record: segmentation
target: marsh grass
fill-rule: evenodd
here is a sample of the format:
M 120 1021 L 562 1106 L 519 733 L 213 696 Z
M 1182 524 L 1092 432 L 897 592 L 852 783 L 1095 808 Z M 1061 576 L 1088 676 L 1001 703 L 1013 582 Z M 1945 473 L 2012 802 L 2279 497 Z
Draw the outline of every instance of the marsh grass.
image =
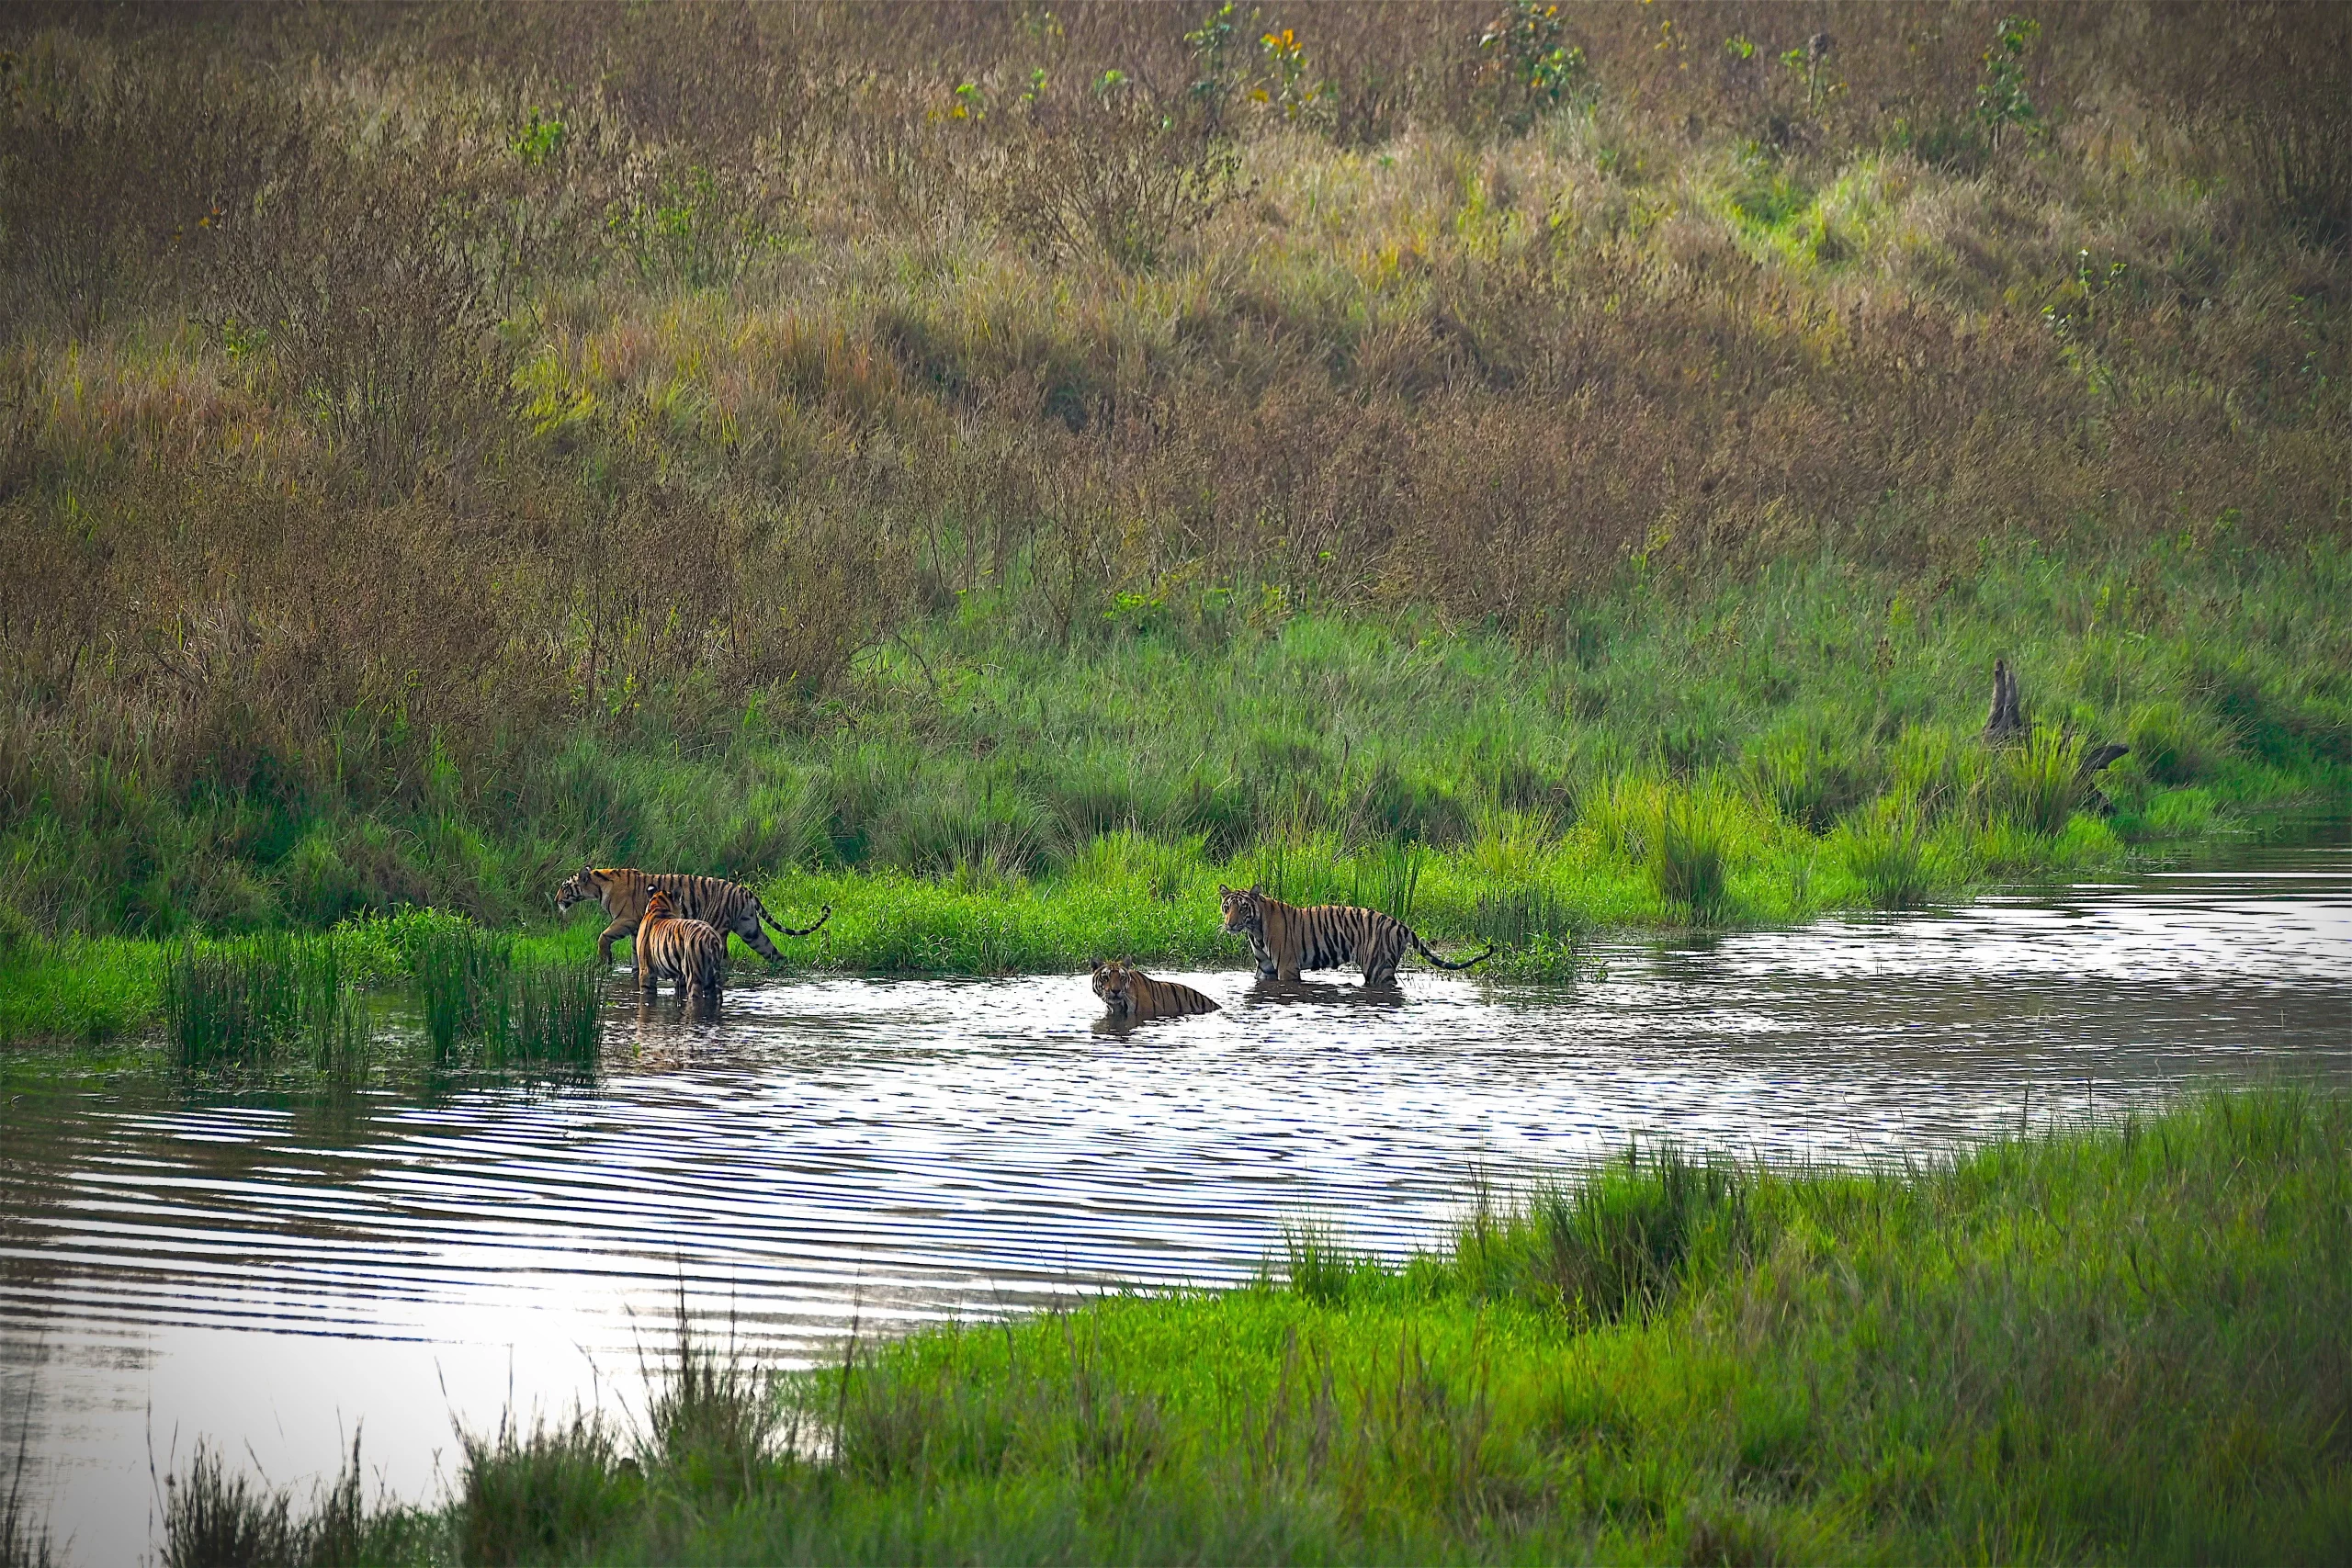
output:
M 485 1042 L 496 1049 L 514 1036 L 514 938 L 465 924 L 439 927 L 424 933 L 416 949 L 415 977 L 422 1002 L 425 1035 L 436 1060 L 447 1060 L 461 1041 Z
M 2001 750 L 1988 776 L 1991 810 L 2030 834 L 2047 837 L 2060 833 L 2085 797 L 2087 786 L 2079 774 L 2084 748 L 2078 738 L 2039 728 L 2019 743 Z
M 497 1565 L 556 1562 L 594 1550 L 615 1526 L 641 1504 L 642 1485 L 622 1470 L 619 1442 L 594 1415 L 575 1413 L 567 1422 L 537 1422 L 526 1433 L 509 1413 L 492 1436 L 461 1434 L 462 1461 L 451 1531 L 459 1562 Z
M 1915 814 L 1890 801 L 1838 830 L 1835 845 L 1840 863 L 1860 886 L 1869 907 L 1888 912 L 1924 908 L 1937 886 L 1928 841 Z
M 2352 1177 L 2342 1159 L 2352 1101 L 2287 1089 L 2208 1096 L 2159 1111 L 2018 1134 L 1958 1155 L 1864 1171 L 1773 1168 L 1654 1147 L 1516 1193 L 1478 1192 L 1447 1244 L 1395 1262 L 1356 1254 L 1327 1225 L 1291 1225 L 1256 1283 L 1228 1292 L 1116 1295 L 999 1324 L 938 1325 L 882 1345 L 853 1340 L 836 1364 L 768 1382 L 727 1348 L 688 1336 L 655 1384 L 657 1418 L 630 1455 L 591 1420 L 469 1442 L 459 1496 L 446 1512 L 407 1515 L 413 1540 L 446 1529 L 460 1561 L 1031 1561 L 1952 1560 L 1973 1555 L 2336 1562 L 2352 1536 L 2337 1427 L 2352 1369 L 2339 1342 L 2352 1296 Z
M 1651 884 L 1663 902 L 1696 925 L 1719 924 L 1730 910 L 1726 838 L 1713 805 L 1686 793 L 1662 803 L 1648 828 L 1647 870 Z
M 413 1522 L 389 1508 L 371 1514 L 363 1497 L 359 1439 L 356 1436 L 333 1483 L 319 1490 L 299 1515 L 291 1494 L 233 1470 L 207 1441 L 198 1441 L 187 1470 L 164 1477 L 162 1560 L 166 1568 L 342 1568 L 399 1555 L 417 1532 Z
M 50 1568 L 54 1560 L 52 1536 L 46 1521 L 35 1519 L 33 1498 L 27 1495 L 26 1485 L 29 1465 L 30 1410 L 28 1405 L 20 1427 L 18 1448 L 10 1464 L 5 1494 L 0 1494 L 0 1568 Z
M 515 1000 L 510 1013 L 514 1027 L 511 1036 L 496 1043 L 496 1054 L 503 1059 L 592 1066 L 595 1063 L 599 1039 L 599 975 L 592 965 L 560 960 L 518 963 L 512 975 Z

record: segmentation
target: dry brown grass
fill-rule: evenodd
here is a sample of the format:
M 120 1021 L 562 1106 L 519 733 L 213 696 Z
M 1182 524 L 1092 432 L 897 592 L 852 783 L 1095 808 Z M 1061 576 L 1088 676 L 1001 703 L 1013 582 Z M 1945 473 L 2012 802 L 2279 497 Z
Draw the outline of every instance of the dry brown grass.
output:
M 1214 92 L 1183 38 L 1207 6 L 16 7 L 2 20 L 0 190 L 12 323 L 0 389 L 0 781 L 16 813 L 72 790 L 98 756 L 175 790 L 293 775 L 311 788 L 420 798 L 445 762 L 469 773 L 572 723 L 716 734 L 755 695 L 814 696 L 897 618 L 980 590 L 1066 639 L 1119 593 L 1272 583 L 1296 601 L 1415 604 L 1538 635 L 1583 592 L 1626 574 L 1713 572 L 1821 544 L 1951 582 L 1997 537 L 2082 541 L 2220 527 L 2261 545 L 2345 530 L 2352 440 L 2345 321 L 2350 22 L 2337 6 L 2043 6 L 2023 79 L 2036 118 L 1996 128 L 1971 118 L 1998 7 L 1657 4 L 1570 10 L 1594 97 L 1517 133 L 1483 28 L 1496 6 L 1283 6 L 1323 90 L 1296 116 L 1251 96 L 1272 82 L 1246 22 Z M 1776 58 L 1827 26 L 1829 51 L 1799 72 Z

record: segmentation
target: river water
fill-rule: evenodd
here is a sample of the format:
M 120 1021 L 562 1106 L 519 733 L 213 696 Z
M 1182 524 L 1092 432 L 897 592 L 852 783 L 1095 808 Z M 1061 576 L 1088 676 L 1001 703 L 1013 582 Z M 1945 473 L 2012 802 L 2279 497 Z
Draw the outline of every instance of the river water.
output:
M 843 1337 L 1020 1310 L 1105 1286 L 1228 1283 L 1250 1275 L 1290 1222 L 1321 1220 L 1356 1247 L 1394 1253 L 1439 1237 L 1480 1176 L 1503 1186 L 1646 1139 L 1781 1160 L 1863 1162 L 1924 1155 L 2008 1130 L 2151 1102 L 2199 1083 L 2295 1080 L 2352 1086 L 2352 850 L 2339 842 L 2237 852 L 2227 863 L 1989 898 L 1957 911 L 1734 935 L 1702 945 L 1602 947 L 1605 977 L 1536 988 L 1411 969 L 1385 998 L 1338 986 L 1263 994 L 1238 971 L 1181 976 L 1227 1003 L 1220 1014 L 1103 1033 L 1083 976 L 981 981 L 775 980 L 732 989 L 717 1022 L 694 1021 L 616 983 L 593 1082 L 435 1081 L 393 1072 L 356 1097 L 182 1087 L 145 1071 L 10 1094 L 0 1152 L 0 1437 L 71 1562 L 128 1563 L 153 1551 L 158 1484 L 202 1434 L 273 1483 L 307 1490 L 362 1428 L 370 1483 L 424 1498 L 452 1474 L 456 1431 L 588 1402 L 627 1415 L 683 1301 L 772 1362 L 837 1355 Z

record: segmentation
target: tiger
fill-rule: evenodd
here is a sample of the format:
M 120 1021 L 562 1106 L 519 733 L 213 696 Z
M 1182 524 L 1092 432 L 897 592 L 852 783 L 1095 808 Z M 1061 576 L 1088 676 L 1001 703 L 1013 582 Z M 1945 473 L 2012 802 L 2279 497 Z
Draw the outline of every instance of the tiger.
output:
M 1271 897 L 1256 886 L 1245 890 L 1219 885 L 1224 930 L 1247 936 L 1261 976 L 1297 982 L 1303 970 L 1338 967 L 1360 962 L 1366 985 L 1389 985 L 1408 948 L 1448 971 L 1465 969 L 1494 954 L 1494 946 L 1471 959 L 1453 963 L 1438 955 L 1408 927 L 1383 911 L 1329 904 L 1303 908 Z
M 683 874 L 651 874 L 630 868 L 585 866 L 561 885 L 556 898 L 560 917 L 582 902 L 597 901 L 613 919 L 597 942 L 599 963 L 610 966 L 615 941 L 636 931 L 650 893 L 658 890 L 669 895 L 679 916 L 706 922 L 724 935 L 731 931 L 771 964 L 784 957 L 762 930 L 763 921 L 786 937 L 806 937 L 824 926 L 832 910 L 825 904 L 817 921 L 803 930 L 786 928 L 771 915 L 756 894 L 741 884 L 718 878 Z
M 650 894 L 635 935 L 638 983 L 641 992 L 654 991 L 662 979 L 677 979 L 683 992 L 691 991 L 716 998 L 723 987 L 727 958 L 725 936 L 710 923 L 676 915 L 668 895 L 657 889 Z
M 1217 1002 L 1198 990 L 1176 982 L 1154 979 L 1134 967 L 1132 958 L 1108 961 L 1091 960 L 1093 991 L 1103 999 L 1107 1014 L 1125 1020 L 1194 1015 L 1221 1010 Z

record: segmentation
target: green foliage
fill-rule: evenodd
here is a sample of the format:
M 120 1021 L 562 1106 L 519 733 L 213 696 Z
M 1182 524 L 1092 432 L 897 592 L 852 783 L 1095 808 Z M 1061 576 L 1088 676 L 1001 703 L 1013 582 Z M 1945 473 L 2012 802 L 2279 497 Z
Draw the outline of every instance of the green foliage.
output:
M 1975 115 L 1996 150 L 2006 130 L 2012 126 L 2029 134 L 2040 128 L 2041 118 L 2027 91 L 2027 58 L 2040 35 L 2040 21 L 2006 15 L 1996 25 L 1993 40 L 1983 55 L 1983 73 L 1978 85 Z
M 1504 14 L 1482 32 L 1477 42 L 1493 82 L 1500 118 L 1514 129 L 1525 130 L 1538 114 L 1581 101 L 1590 94 L 1589 67 L 1584 50 L 1566 42 L 1566 23 L 1558 5 L 1537 0 L 1510 0 Z

